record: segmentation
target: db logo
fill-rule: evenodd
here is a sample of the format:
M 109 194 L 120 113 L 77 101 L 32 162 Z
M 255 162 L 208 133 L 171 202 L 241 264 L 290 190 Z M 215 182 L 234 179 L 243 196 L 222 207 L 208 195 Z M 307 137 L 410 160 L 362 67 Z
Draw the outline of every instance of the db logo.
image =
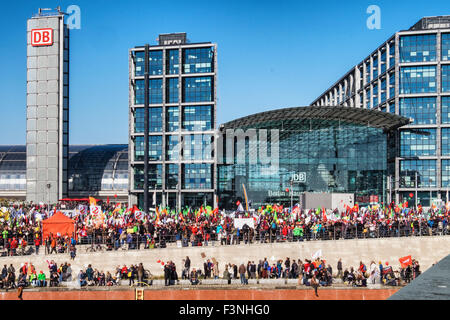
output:
M 35 29 L 31 31 L 31 42 L 32 46 L 49 46 L 53 45 L 53 29 L 49 28 L 45 28 L 47 29 Z

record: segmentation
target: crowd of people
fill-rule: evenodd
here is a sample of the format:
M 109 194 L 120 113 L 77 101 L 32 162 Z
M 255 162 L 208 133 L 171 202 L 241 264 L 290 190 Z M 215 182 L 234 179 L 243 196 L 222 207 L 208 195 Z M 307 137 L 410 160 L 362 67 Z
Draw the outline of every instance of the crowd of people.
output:
M 416 209 L 397 205 L 383 206 L 355 207 L 332 211 L 321 208 L 305 211 L 297 205 L 293 208 L 285 208 L 281 205 L 269 205 L 247 212 L 238 209 L 232 213 L 206 207 L 195 210 L 186 208 L 178 212 L 167 208 L 156 209 L 156 213 L 145 214 L 135 207 L 129 208 L 121 204 L 103 204 L 100 215 L 92 215 L 87 204 L 65 205 L 65 209 L 60 204 L 49 209 L 44 205 L 35 205 L 22 203 L 2 207 L 0 211 L 0 255 L 5 256 L 39 254 L 40 247 L 44 245 L 46 254 L 70 253 L 75 258 L 77 244 L 90 244 L 93 250 L 127 250 L 165 248 L 168 243 L 178 242 L 180 246 L 207 246 L 212 242 L 223 245 L 252 244 L 256 242 L 263 243 L 366 238 L 445 235 L 450 234 L 447 207 L 433 208 L 426 212 L 420 208 Z M 55 213 L 61 210 L 76 222 L 76 234 L 55 234 L 43 239 L 42 234 L 42 221 L 49 218 Z M 235 223 L 241 219 L 246 219 L 246 223 L 239 226 Z
M 309 259 L 284 259 L 270 261 L 266 258 L 260 260 L 256 263 L 252 261 L 239 264 L 226 263 L 222 266 L 223 272 L 219 271 L 219 262 L 214 259 L 206 259 L 201 267 L 191 269 L 191 259 L 187 257 L 182 260 L 181 279 L 188 280 L 193 285 L 199 285 L 203 280 L 212 279 L 216 280 L 220 279 L 225 280 L 230 284 L 232 280 L 240 280 L 241 285 L 248 285 L 250 279 L 297 279 L 298 286 L 306 286 L 314 288 L 316 295 L 318 287 L 329 287 L 339 282 L 352 287 L 366 287 L 370 284 L 380 284 L 386 286 L 402 286 L 412 281 L 421 274 L 419 261 L 412 259 L 411 263 L 396 270 L 387 262 L 385 263 L 372 261 L 368 266 L 361 261 L 358 267 L 344 267 L 341 259 L 337 262 L 336 271 L 323 258 Z M 76 281 L 80 287 L 109 286 L 116 286 L 123 285 L 124 280 L 129 286 L 138 285 L 136 286 L 152 285 L 154 277 L 149 270 L 145 269 L 143 264 L 118 266 L 112 271 L 105 272 L 94 267 L 90 264 L 85 268 L 80 270 L 77 276 L 73 278 L 71 264 L 66 262 L 59 265 L 53 261 L 47 261 L 48 267 L 47 273 L 41 270 L 38 272 L 32 263 L 22 263 L 17 270 L 11 263 L 9 267 L 5 264 L 0 275 L 0 289 L 11 290 L 9 289 L 36 287 L 58 287 L 64 282 Z M 158 261 L 163 268 L 165 286 L 172 286 L 180 283 L 175 263 L 171 261 L 164 262 Z

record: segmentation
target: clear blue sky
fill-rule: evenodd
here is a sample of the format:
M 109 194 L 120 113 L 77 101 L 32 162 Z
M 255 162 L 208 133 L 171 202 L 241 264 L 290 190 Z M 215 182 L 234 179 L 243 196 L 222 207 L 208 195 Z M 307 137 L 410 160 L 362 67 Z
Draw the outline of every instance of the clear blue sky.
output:
M 155 44 L 159 33 L 186 32 L 191 42 L 211 41 L 218 44 L 219 81 L 218 86 L 218 124 L 240 117 L 276 108 L 308 105 L 354 65 L 359 62 L 396 31 L 407 29 L 424 16 L 450 15 L 450 4 L 449 0 L 369 1 L 354 0 L 340 1 L 265 1 L 226 0 L 220 1 L 172 0 L 168 1 L 142 0 L 116 1 L 99 0 L 77 1 L 49 1 L 2 0 L 0 67 L 0 107 L 1 113 L 0 144 L 25 144 L 26 128 L 26 20 L 40 8 L 61 6 L 64 11 L 71 3 L 81 7 L 82 29 L 71 31 L 70 118 L 70 144 L 103 144 L 128 143 L 128 49 L 146 43 Z M 367 7 L 374 4 L 381 8 L 382 30 L 370 30 L 366 27 Z

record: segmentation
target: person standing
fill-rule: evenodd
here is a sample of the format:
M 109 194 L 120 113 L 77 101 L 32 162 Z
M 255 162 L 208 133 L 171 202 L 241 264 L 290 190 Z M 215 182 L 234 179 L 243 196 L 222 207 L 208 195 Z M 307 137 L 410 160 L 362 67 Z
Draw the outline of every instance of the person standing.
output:
M 315 292 L 316 297 L 319 297 L 318 292 L 319 283 L 317 279 L 315 273 L 311 279 L 311 288 L 312 286 Z
M 138 267 L 137 273 L 138 277 L 138 284 L 139 286 L 143 286 L 142 281 L 143 283 L 144 269 L 143 265 L 141 262 Z
M 338 271 L 337 276 L 338 278 L 342 278 L 343 276 L 343 270 L 342 263 L 342 259 L 340 258 L 337 264 L 337 269 Z
M 244 285 L 246 284 L 246 277 L 245 279 L 246 268 L 244 264 L 242 263 L 239 268 L 239 272 L 240 276 L 241 284 Z
M 35 247 L 35 251 L 37 256 L 39 254 L 40 240 L 38 236 L 37 236 L 34 241 Z

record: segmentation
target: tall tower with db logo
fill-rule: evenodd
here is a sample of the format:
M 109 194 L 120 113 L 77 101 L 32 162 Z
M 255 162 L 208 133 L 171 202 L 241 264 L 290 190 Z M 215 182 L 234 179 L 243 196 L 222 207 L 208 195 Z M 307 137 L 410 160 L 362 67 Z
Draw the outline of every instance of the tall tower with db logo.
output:
M 67 195 L 68 144 L 69 126 L 69 30 L 64 21 L 64 14 L 58 7 L 56 10 L 46 9 L 39 9 L 38 13 L 27 21 L 27 134 L 26 138 L 27 158 L 27 200 L 36 203 L 54 203 Z

